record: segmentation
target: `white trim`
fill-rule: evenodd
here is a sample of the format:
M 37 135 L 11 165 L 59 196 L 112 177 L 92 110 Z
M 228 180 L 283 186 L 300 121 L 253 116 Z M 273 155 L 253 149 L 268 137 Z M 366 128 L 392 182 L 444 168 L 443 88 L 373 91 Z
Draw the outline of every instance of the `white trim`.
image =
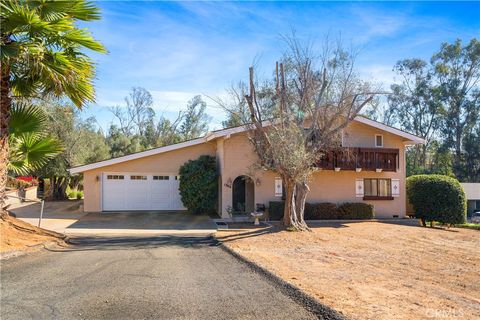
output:
M 357 116 L 354 120 L 359 122 L 382 130 L 405 138 L 409 140 L 407 141 L 413 144 L 423 144 L 427 141 L 426 140 L 416 136 L 386 125 L 369 119 L 362 116 Z
M 363 198 L 364 196 L 364 179 L 356 179 L 355 182 L 355 190 L 356 198 Z
M 375 141 L 374 143 L 375 147 L 380 148 L 382 148 L 384 145 L 384 139 L 383 134 L 375 134 Z M 377 137 L 381 137 L 381 143 L 382 141 L 381 145 L 377 145 Z
M 70 173 L 73 174 L 83 172 L 94 169 L 111 165 L 141 158 L 162 153 L 179 149 L 200 144 L 206 142 L 206 138 L 203 137 L 192 140 L 162 147 L 149 150 L 128 155 L 116 158 L 85 165 L 76 167 L 69 169 Z
M 248 125 L 244 125 L 240 126 L 211 132 L 209 132 L 203 137 L 175 144 L 149 150 L 115 158 L 68 169 L 71 174 L 79 173 L 111 165 L 133 160 L 145 157 L 179 149 L 211 141 L 221 137 L 227 137 L 233 134 L 244 132 L 252 129 L 252 127 Z M 354 120 L 359 122 L 402 137 L 408 139 L 405 144 L 424 144 L 425 140 L 421 138 L 394 128 L 358 115 Z M 265 121 L 261 124 L 266 127 L 272 123 L 269 121 Z
M 400 179 L 391 179 L 391 193 L 392 197 L 399 197 L 400 195 Z
M 275 197 L 282 197 L 283 195 L 283 182 L 282 178 L 278 177 L 275 177 L 274 182 L 274 193 Z

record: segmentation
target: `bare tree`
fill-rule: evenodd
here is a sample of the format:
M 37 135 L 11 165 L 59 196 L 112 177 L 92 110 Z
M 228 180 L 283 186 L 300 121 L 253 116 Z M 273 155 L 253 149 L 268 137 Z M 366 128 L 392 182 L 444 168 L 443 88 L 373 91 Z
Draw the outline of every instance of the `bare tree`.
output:
M 110 108 L 110 110 L 119 121 L 121 130 L 126 136 L 130 136 L 136 134 L 144 135 L 148 125 L 154 117 L 155 113 L 152 107 L 153 103 L 153 99 L 149 91 L 140 87 L 133 87 L 132 90 L 125 99 L 126 106 L 122 107 L 118 106 Z
M 255 78 L 253 66 L 249 70 L 249 93 L 245 95 L 249 113 L 249 122 L 245 124 L 250 128 L 250 140 L 259 159 L 259 166 L 264 169 L 274 171 L 281 176 L 285 190 L 285 208 L 283 222 L 284 226 L 292 230 L 308 230 L 304 217 L 305 200 L 309 191 L 309 182 L 315 169 L 315 164 L 321 155 L 330 150 L 341 147 L 341 132 L 379 92 L 358 77 L 354 67 L 356 54 L 353 50 L 345 50 L 340 42 L 325 41 L 322 52 L 315 56 L 310 46 L 302 46 L 294 36 L 285 39 L 287 44 L 287 53 L 281 62 L 276 64 L 274 87 L 269 91 L 262 87 L 262 97 L 257 92 L 258 83 Z M 265 110 L 270 108 L 269 117 L 265 117 Z M 269 105 L 265 108 L 265 102 Z

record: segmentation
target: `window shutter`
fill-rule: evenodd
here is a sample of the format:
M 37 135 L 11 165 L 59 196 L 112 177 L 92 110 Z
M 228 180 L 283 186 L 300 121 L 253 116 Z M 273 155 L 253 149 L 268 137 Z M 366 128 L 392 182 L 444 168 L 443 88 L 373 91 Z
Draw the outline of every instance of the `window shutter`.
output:
M 274 185 L 275 191 L 275 196 L 277 197 L 281 197 L 283 194 L 283 186 L 282 179 L 278 177 L 276 178 L 275 179 L 275 187 Z
M 400 183 L 399 179 L 391 179 L 391 193 L 393 197 L 398 197 L 400 194 Z
M 356 179 L 356 185 L 355 183 L 356 193 L 356 197 L 358 198 L 362 198 L 364 195 L 364 183 L 363 179 Z

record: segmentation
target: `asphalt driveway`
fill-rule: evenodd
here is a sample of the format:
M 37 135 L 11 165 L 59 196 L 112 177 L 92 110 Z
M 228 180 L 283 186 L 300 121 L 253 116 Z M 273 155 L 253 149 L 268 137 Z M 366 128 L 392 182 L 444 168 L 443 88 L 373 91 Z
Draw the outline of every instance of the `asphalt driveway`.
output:
M 19 257 L 1 262 L 1 319 L 204 319 L 315 319 L 315 316 L 282 292 L 278 287 L 220 248 L 212 237 L 176 236 L 146 238 L 77 238 L 73 240 L 76 244 L 66 248 Z
M 85 234 L 107 235 L 111 234 L 134 235 L 185 234 L 201 234 L 206 235 L 215 232 L 217 228 L 216 224 L 207 215 L 193 215 L 183 211 L 139 211 L 135 212 L 112 212 L 90 213 L 83 216 L 65 230 L 65 233 L 72 235 Z

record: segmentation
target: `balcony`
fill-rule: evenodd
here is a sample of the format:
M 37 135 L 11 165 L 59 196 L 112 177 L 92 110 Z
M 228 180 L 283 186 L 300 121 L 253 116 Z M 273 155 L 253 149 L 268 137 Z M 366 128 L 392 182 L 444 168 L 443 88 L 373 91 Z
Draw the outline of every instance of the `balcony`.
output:
M 339 150 L 335 150 L 325 153 L 317 163 L 318 168 L 326 170 L 333 170 L 337 171 L 342 170 L 371 171 L 384 172 L 395 172 L 398 170 L 399 160 L 399 149 L 385 148 L 343 148 Z

